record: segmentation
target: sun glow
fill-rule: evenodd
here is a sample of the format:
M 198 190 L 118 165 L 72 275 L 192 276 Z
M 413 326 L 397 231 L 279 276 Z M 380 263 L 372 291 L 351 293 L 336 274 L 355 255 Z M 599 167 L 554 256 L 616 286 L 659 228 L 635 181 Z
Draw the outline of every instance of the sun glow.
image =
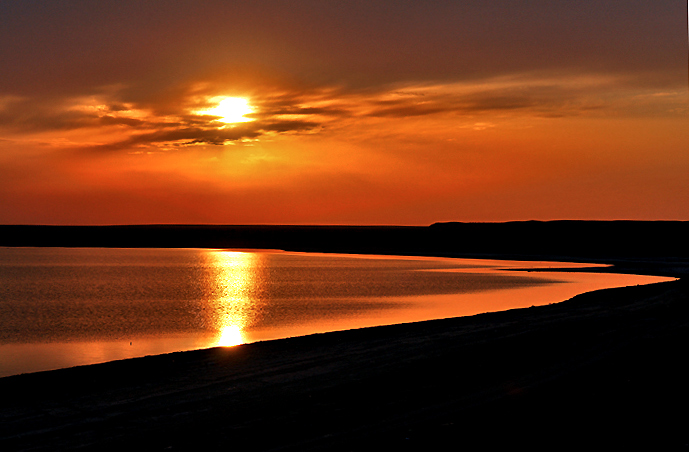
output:
M 233 97 L 220 98 L 218 105 L 208 110 L 194 112 L 200 115 L 220 116 L 219 121 L 228 124 L 253 121 L 255 119 L 244 116 L 255 112 L 254 108 L 249 105 L 249 101 L 245 98 Z

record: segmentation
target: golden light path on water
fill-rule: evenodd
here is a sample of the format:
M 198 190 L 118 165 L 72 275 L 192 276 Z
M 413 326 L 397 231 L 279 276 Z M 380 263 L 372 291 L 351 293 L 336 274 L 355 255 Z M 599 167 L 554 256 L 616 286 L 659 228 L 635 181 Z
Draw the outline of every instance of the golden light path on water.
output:
M 214 327 L 217 332 L 215 346 L 231 346 L 241 344 L 245 342 L 243 331 L 246 327 L 251 314 L 252 300 L 250 296 L 251 290 L 254 284 L 255 273 L 254 268 L 257 257 L 256 253 L 249 253 L 234 251 L 209 251 L 207 255 L 213 265 L 214 275 L 214 297 L 210 302 L 212 307 Z

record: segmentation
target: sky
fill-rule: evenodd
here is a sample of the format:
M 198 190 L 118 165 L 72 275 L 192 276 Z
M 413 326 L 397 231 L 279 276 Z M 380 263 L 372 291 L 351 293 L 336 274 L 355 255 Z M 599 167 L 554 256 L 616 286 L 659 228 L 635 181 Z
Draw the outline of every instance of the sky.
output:
M 574 0 L 282 1 L 128 0 L 84 1 L 26 0 L 0 2 L 0 197 L 0 224 L 318 224 L 425 225 L 440 221 L 489 221 L 585 219 L 689 220 L 689 94 L 687 67 L 687 5 L 670 0 Z M 217 107 L 238 104 L 234 113 Z

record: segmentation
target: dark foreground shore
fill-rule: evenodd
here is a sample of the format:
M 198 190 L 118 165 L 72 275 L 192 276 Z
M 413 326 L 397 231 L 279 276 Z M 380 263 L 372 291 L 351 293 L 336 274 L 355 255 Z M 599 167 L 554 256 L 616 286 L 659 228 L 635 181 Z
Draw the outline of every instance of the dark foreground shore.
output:
M 498 447 L 558 450 L 573 448 L 671 450 L 689 448 L 689 370 L 685 367 L 689 340 L 689 287 L 685 280 L 645 286 L 606 290 L 582 295 L 560 304 L 468 317 L 332 333 L 225 348 L 171 354 L 0 379 L 0 450 L 389 450 L 494 449 Z

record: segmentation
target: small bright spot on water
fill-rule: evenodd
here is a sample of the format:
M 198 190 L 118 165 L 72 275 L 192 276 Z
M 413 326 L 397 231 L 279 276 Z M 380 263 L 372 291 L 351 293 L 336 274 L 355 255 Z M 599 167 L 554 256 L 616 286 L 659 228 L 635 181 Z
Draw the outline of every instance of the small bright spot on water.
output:
M 228 326 L 221 331 L 218 341 L 217 346 L 233 346 L 242 344 L 244 341 L 241 332 L 240 328 L 237 326 Z

